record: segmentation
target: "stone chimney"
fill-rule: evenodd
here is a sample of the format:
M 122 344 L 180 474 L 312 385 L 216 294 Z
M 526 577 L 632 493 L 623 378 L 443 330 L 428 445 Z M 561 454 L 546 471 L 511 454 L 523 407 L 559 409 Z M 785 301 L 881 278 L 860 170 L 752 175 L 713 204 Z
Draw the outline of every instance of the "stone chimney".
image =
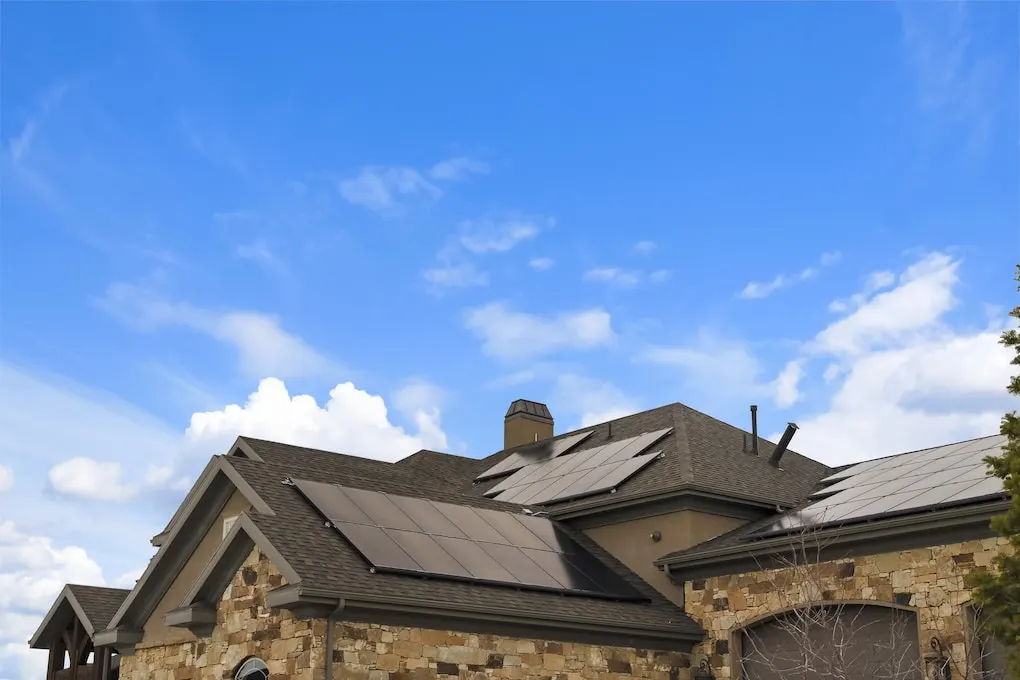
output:
M 511 404 L 505 416 L 504 423 L 504 448 L 514 448 L 552 437 L 554 433 L 554 420 L 546 404 L 521 399 L 517 399 Z

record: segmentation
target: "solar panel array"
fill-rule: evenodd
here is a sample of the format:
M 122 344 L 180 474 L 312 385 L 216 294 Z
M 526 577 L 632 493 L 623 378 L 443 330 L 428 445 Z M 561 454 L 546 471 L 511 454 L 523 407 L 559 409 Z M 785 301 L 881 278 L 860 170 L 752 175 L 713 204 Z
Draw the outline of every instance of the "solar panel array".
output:
M 1004 436 L 998 435 L 870 461 L 849 467 L 822 480 L 827 486 L 811 495 L 818 501 L 782 516 L 760 532 L 766 534 L 786 532 L 810 526 L 855 521 L 882 515 L 906 513 L 925 508 L 969 502 L 1005 493 L 1000 478 L 988 476 L 988 466 L 982 461 L 986 456 L 997 455 L 1007 440 Z
M 544 462 L 555 458 L 569 451 L 591 435 L 593 431 L 588 431 L 554 440 L 534 444 L 519 452 L 514 452 L 495 465 L 476 477 L 474 481 L 483 481 L 514 472 L 528 465 Z
M 654 445 L 670 432 L 671 427 L 614 442 L 536 464 L 528 465 L 487 491 L 485 495 L 504 501 L 522 504 L 544 504 L 569 500 L 599 493 L 613 489 L 656 459 L 658 455 L 639 455 Z
M 646 599 L 621 577 L 580 545 L 551 520 L 526 515 L 458 505 L 309 481 L 294 480 L 294 485 L 376 570 L 442 577 L 534 589 L 573 593 L 616 599 L 633 600 Z

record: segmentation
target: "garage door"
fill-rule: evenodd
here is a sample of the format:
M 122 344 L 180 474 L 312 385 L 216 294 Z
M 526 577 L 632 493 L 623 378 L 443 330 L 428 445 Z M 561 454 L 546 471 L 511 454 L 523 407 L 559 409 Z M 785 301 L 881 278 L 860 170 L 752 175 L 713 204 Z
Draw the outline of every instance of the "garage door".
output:
M 743 630 L 740 637 L 740 655 L 744 680 L 816 680 L 838 678 L 849 680 L 923 680 L 921 655 L 918 645 L 916 615 L 912 612 L 888 607 L 864 605 L 844 605 L 804 609 L 767 620 Z

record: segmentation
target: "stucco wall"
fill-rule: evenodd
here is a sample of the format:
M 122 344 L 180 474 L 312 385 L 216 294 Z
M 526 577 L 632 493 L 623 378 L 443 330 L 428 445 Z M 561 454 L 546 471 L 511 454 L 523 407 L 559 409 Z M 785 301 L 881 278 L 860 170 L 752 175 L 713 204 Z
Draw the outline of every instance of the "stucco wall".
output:
M 866 601 L 895 604 L 917 611 L 922 651 L 929 651 L 928 642 L 935 635 L 951 653 L 954 678 L 963 678 L 970 667 L 966 651 L 972 647 L 967 626 L 970 592 L 964 583 L 965 575 L 975 569 L 988 568 L 994 554 L 1011 549 L 1004 538 L 989 538 L 983 540 L 847 559 L 839 561 L 710 578 L 685 584 L 686 611 L 708 631 L 709 639 L 696 652 L 694 658 L 707 657 L 717 679 L 736 677 L 738 665 L 731 634 L 750 622 L 794 606 L 815 602 Z M 798 552 L 809 555 L 810 549 L 800 545 Z
M 746 520 L 689 510 L 683 510 L 608 525 L 586 528 L 583 532 L 677 605 L 684 606 L 684 593 L 672 583 L 667 575 L 654 566 L 654 561 L 665 554 L 689 548 L 743 525 Z M 657 530 L 662 537 L 656 542 L 650 537 Z
M 353 623 L 337 623 L 332 657 L 334 677 L 339 680 L 433 680 L 450 675 L 464 680 L 629 680 L 636 677 L 651 680 L 690 680 L 688 657 L 672 653 L 473 634 L 408 627 L 395 627 Z M 256 550 L 249 556 L 218 605 L 217 625 L 210 637 L 171 644 L 139 644 L 134 655 L 122 658 L 121 680 L 224 680 L 247 656 L 257 656 L 267 663 L 273 680 L 324 680 L 325 620 L 299 621 L 286 612 L 266 609 L 265 594 L 285 583 L 276 568 Z
M 181 605 L 182 601 L 222 541 L 223 535 L 223 522 L 225 518 L 236 516 L 250 509 L 251 505 L 241 493 L 235 490 L 212 526 L 188 560 L 175 580 L 164 595 L 143 627 L 143 645 L 164 644 L 194 640 L 194 636 L 187 629 L 167 627 L 164 620 L 166 613 Z

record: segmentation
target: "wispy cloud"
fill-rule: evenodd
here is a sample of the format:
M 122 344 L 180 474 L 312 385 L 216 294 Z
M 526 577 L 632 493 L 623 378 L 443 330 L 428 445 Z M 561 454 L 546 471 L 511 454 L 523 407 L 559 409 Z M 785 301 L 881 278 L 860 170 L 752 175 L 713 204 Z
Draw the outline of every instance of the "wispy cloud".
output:
M 465 263 L 441 265 L 426 269 L 423 273 L 424 280 L 439 292 L 446 288 L 461 288 L 487 285 L 489 281 L 488 273 L 478 269 L 473 263 L 463 262 Z
M 800 282 L 812 279 L 818 276 L 822 270 L 837 263 L 841 257 L 839 252 L 829 252 L 823 254 L 816 265 L 808 267 L 793 275 L 779 274 L 769 282 L 749 282 L 737 296 L 744 299 L 760 299 L 765 298 L 784 288 Z
M 221 312 L 167 300 L 150 290 L 136 285 L 121 283 L 111 285 L 103 296 L 94 301 L 97 306 L 136 330 L 151 331 L 161 327 L 174 326 L 189 328 L 233 347 L 238 351 L 240 367 L 245 375 L 252 377 L 275 376 L 280 378 L 330 374 L 339 370 L 335 363 L 308 345 L 299 337 L 283 329 L 278 319 L 271 315 L 249 311 L 231 311 Z
M 234 143 L 226 134 L 206 126 L 200 126 L 198 122 L 189 117 L 181 115 L 178 119 L 181 132 L 185 140 L 192 149 L 212 165 L 229 170 L 245 178 L 250 172 L 249 165 Z
M 413 196 L 424 196 L 434 200 L 443 196 L 444 192 L 435 182 L 465 180 L 470 174 L 488 173 L 488 164 L 465 157 L 459 157 L 436 163 L 424 173 L 413 167 L 397 165 L 391 166 L 375 165 L 362 167 L 356 176 L 340 180 L 338 187 L 341 196 L 351 204 L 360 206 L 384 215 L 398 214 L 403 207 L 402 201 Z
M 919 104 L 924 110 L 948 124 L 967 126 L 973 142 L 980 144 L 987 139 L 1002 100 L 1000 94 L 1005 86 L 1001 81 L 1001 62 L 1013 55 L 998 56 L 983 50 L 981 43 L 974 39 L 969 2 L 954 1 L 934 3 L 899 3 L 904 45 L 907 59 L 916 76 Z
M 648 281 L 652 283 L 663 283 L 669 280 L 672 274 L 670 270 L 663 269 L 655 270 L 649 273 L 642 270 L 628 269 L 617 267 L 596 267 L 586 271 L 583 276 L 583 281 L 603 283 L 622 288 L 630 288 L 636 286 L 644 281 Z
M 462 180 L 473 174 L 488 174 L 489 169 L 489 164 L 466 157 L 458 157 L 437 163 L 429 169 L 429 176 L 436 180 Z
M 8 145 L 8 151 L 11 162 L 17 166 L 28 153 L 35 139 L 42 121 L 52 112 L 65 96 L 69 88 L 69 83 L 61 82 L 54 85 L 45 91 L 40 99 L 38 109 L 35 114 L 27 118 L 19 134 L 9 140 Z
M 547 257 L 536 257 L 529 260 L 529 266 L 536 271 L 544 271 L 550 269 L 555 265 L 555 261 L 551 258 Z
M 468 310 L 465 316 L 465 327 L 482 340 L 483 351 L 492 356 L 507 360 L 531 359 L 569 349 L 590 349 L 609 344 L 615 338 L 610 313 L 599 307 L 547 316 L 516 311 L 503 302 L 494 302 L 486 305 Z
M 652 253 L 656 250 L 657 246 L 655 242 L 648 240 L 642 240 L 635 243 L 633 247 L 633 251 L 638 254 L 645 255 Z
M 884 270 L 871 273 L 866 278 L 863 289 L 845 299 L 833 300 L 829 305 L 829 311 L 835 313 L 843 313 L 861 306 L 876 292 L 891 286 L 896 282 L 896 275 L 892 272 Z
M 534 216 L 522 216 L 505 219 L 485 219 L 464 221 L 458 226 L 461 233 L 459 240 L 460 245 L 471 253 L 480 254 L 507 252 L 526 240 L 535 239 L 543 228 L 554 226 L 554 219 Z

